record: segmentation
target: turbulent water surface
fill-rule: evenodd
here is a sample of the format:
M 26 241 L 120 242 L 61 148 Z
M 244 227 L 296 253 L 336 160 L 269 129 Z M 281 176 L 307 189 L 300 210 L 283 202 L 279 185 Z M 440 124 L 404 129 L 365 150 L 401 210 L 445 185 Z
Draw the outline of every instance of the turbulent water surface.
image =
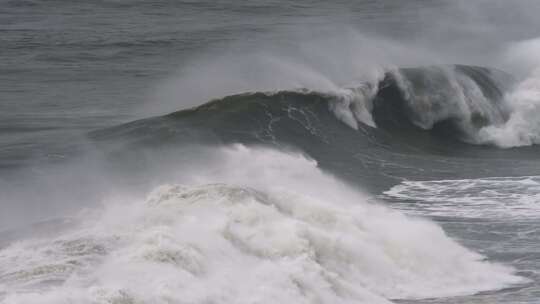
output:
M 430 1 L 350 0 L 328 1 L 180 1 L 94 0 L 90 1 L 0 0 L 0 303 L 539 303 L 540 295 L 540 45 L 537 1 Z

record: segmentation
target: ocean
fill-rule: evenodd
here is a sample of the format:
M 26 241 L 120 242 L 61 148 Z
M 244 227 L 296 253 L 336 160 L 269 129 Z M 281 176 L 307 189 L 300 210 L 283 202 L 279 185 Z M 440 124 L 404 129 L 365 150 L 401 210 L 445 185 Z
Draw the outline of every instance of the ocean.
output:
M 101 0 L 0 0 L 0 303 L 10 303 L 498 303 L 540 303 L 540 19 L 540 2 L 531 0 L 409 0 L 265 1 Z

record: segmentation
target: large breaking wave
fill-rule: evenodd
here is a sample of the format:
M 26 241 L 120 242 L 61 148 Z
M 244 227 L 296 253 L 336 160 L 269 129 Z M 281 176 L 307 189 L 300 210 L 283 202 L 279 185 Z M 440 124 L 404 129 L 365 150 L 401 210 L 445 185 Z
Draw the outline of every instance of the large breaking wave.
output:
M 229 96 L 192 109 L 181 111 L 162 117 L 162 121 L 146 120 L 106 131 L 122 130 L 129 133 L 129 129 L 146 123 L 147 129 L 154 129 L 175 118 L 178 125 L 188 125 L 186 121 L 198 120 L 212 123 L 214 133 L 221 133 L 213 119 L 225 123 L 221 128 L 228 128 L 237 121 L 247 126 L 253 120 L 258 122 L 258 128 L 244 128 L 263 137 L 273 137 L 273 124 L 285 119 L 297 120 L 301 126 L 315 132 L 316 120 L 325 120 L 328 109 L 340 120 L 352 128 L 367 130 L 377 128 L 396 137 L 405 135 L 409 139 L 420 134 L 430 134 L 444 140 L 457 140 L 471 144 L 505 147 L 532 145 L 538 143 L 540 131 L 537 112 L 539 108 L 539 80 L 534 76 L 518 84 L 509 74 L 498 70 L 472 66 L 451 65 L 414 68 L 390 69 L 376 81 L 360 83 L 356 86 L 332 91 L 319 92 L 311 90 L 302 90 L 250 93 Z M 199 130 L 212 128 L 198 122 L 193 124 Z M 175 127 L 177 131 L 186 129 Z M 325 121 L 325 127 L 331 122 Z

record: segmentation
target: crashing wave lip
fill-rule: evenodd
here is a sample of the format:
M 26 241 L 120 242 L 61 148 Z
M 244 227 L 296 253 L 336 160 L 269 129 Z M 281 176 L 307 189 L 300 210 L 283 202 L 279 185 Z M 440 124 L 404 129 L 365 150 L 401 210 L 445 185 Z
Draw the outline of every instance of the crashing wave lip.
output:
M 395 204 L 398 208 L 412 212 L 432 216 L 455 216 L 463 218 L 495 218 L 536 219 L 540 218 L 540 180 L 540 176 L 522 176 L 518 177 L 495 177 L 475 179 L 420 181 L 404 181 L 384 193 L 385 196 L 409 201 L 405 204 Z

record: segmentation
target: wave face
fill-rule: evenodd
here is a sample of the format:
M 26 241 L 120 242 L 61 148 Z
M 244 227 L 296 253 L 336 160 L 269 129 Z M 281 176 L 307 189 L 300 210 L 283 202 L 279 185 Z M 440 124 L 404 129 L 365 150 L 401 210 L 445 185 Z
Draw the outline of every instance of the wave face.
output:
M 353 129 L 362 129 L 366 132 L 373 132 L 372 128 L 377 128 L 393 135 L 410 139 L 428 133 L 433 140 L 459 140 L 467 143 L 478 144 L 499 143 L 495 140 L 487 138 L 486 129 L 502 127 L 510 121 L 514 115 L 509 95 L 516 94 L 512 77 L 504 72 L 480 67 L 456 65 L 458 66 L 437 66 L 421 68 L 405 68 L 397 70 L 389 70 L 380 81 L 372 83 L 363 83 L 355 87 L 329 92 L 319 92 L 303 90 L 262 93 L 249 93 L 231 96 L 216 100 L 195 108 L 181 111 L 162 117 L 162 121 L 158 123 L 159 119 L 147 120 L 99 132 L 104 137 L 115 132 L 130 133 L 139 132 L 140 128 L 155 123 L 152 128 L 159 127 L 173 119 L 183 126 L 190 126 L 191 131 L 175 135 L 198 139 L 193 127 L 203 132 L 220 128 L 236 130 L 243 127 L 251 132 L 247 137 L 257 137 L 261 140 L 273 140 L 275 136 L 273 127 L 285 121 L 297 123 L 302 128 L 313 134 L 320 134 L 325 131 L 318 127 L 322 121 L 325 129 L 333 126 L 328 117 L 328 109 L 340 120 Z M 242 139 L 240 132 L 226 132 L 217 137 Z M 260 124 L 254 127 L 253 119 Z M 203 125 L 201 121 L 210 122 Z
M 143 201 L 120 196 L 108 202 L 102 211 L 81 214 L 82 224 L 52 237 L 15 242 L 0 252 L 0 295 L 4 297 L 3 303 L 184 303 L 388 303 L 393 299 L 416 299 L 469 294 L 524 283 L 523 279 L 512 274 L 512 269 L 487 262 L 484 257 L 468 250 L 451 239 L 436 225 L 427 221 L 408 217 L 374 202 L 367 202 L 369 197 L 319 170 L 316 162 L 300 155 L 238 145 L 217 150 L 215 161 L 199 166 L 185 167 L 186 185 L 167 184 L 158 187 Z
M 95 132 L 91 136 L 99 142 L 119 144 L 123 143 L 131 148 L 118 152 L 119 160 L 123 161 L 142 147 L 180 146 L 190 144 L 220 145 L 233 143 L 260 144 L 273 147 L 298 149 L 318 161 L 321 166 L 340 176 L 374 189 L 383 190 L 404 178 L 445 179 L 463 176 L 474 178 L 509 174 L 536 175 L 537 147 L 506 150 L 493 148 L 490 143 L 497 143 L 496 137 L 486 135 L 500 128 L 509 128 L 517 114 L 507 99 L 519 87 L 508 74 L 500 71 L 470 66 L 440 66 L 391 70 L 378 82 L 361 84 L 355 87 L 324 93 L 304 90 L 263 93 L 247 93 L 225 97 L 194 108 L 175 112 L 164 116 L 146 119 Z M 429 172 L 421 168 L 432 168 Z

